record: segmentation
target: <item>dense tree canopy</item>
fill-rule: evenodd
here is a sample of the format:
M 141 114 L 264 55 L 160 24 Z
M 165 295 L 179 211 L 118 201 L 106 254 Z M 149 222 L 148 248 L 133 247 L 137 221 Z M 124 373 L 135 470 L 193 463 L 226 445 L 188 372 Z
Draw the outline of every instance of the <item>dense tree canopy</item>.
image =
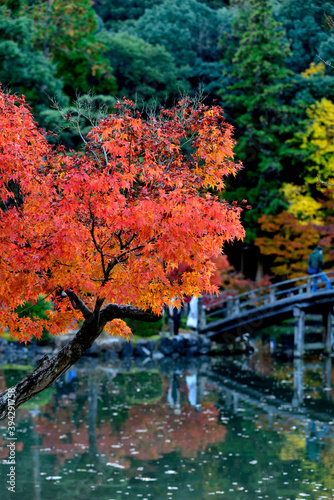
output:
M 144 13 L 146 8 L 150 8 L 162 2 L 159 0 L 123 0 L 121 3 L 117 0 L 94 0 L 94 8 L 103 21 L 107 28 L 111 28 L 121 24 L 122 21 L 139 19 Z
M 57 77 L 57 68 L 54 62 L 45 58 L 41 50 L 34 50 L 34 40 L 36 33 L 36 27 L 31 19 L 27 16 L 22 16 L 18 18 L 12 15 L 10 10 L 6 9 L 4 6 L 0 6 L 0 81 L 2 85 L 19 93 L 25 92 L 27 100 L 39 110 L 43 109 L 49 105 L 47 95 L 55 96 L 63 106 L 67 101 L 63 91 L 63 79 Z
M 330 132 L 325 132 L 327 112 L 329 122 L 334 101 L 334 62 L 333 5 L 332 1 L 308 0 L 257 1 L 253 0 L 172 0 L 128 0 L 121 2 L 102 0 L 72 0 L 68 2 L 61 0 L 2 0 L 0 14 L 0 80 L 5 88 L 26 96 L 39 125 L 57 131 L 59 144 L 74 148 L 78 146 L 79 135 L 68 128 L 69 122 L 63 122 L 48 97 L 58 101 L 65 117 L 73 112 L 74 102 L 84 94 L 97 94 L 99 102 L 107 102 L 111 109 L 118 98 L 125 96 L 141 103 L 142 109 L 149 109 L 153 102 L 169 107 L 183 94 L 195 95 L 200 85 L 207 104 L 215 100 L 226 111 L 229 121 L 236 127 L 237 155 L 247 167 L 236 180 L 227 179 L 227 191 L 222 195 L 229 200 L 247 198 L 255 208 L 244 216 L 249 257 L 235 249 L 231 255 L 237 267 L 247 260 L 254 260 L 248 275 L 255 277 L 254 240 L 264 235 L 258 218 L 263 214 L 272 215 L 288 212 L 304 223 L 325 222 L 327 209 L 317 207 L 327 200 L 317 183 L 318 175 L 324 181 L 332 177 L 330 154 Z M 320 145 L 321 134 L 327 134 L 328 147 Z M 88 131 L 86 122 L 82 129 L 83 137 Z
M 36 23 L 37 31 L 35 38 L 36 46 L 42 50 L 46 58 L 52 57 L 56 65 L 58 73 L 62 78 L 70 95 L 75 96 L 76 91 L 87 91 L 94 86 L 97 91 L 113 92 L 116 88 L 114 79 L 108 60 L 103 56 L 104 46 L 97 38 L 97 21 L 95 12 L 92 8 L 90 0 L 78 0 L 71 2 L 60 0 L 54 0 L 47 2 L 37 2 L 27 11 Z
M 118 84 L 118 90 L 120 95 L 126 95 L 140 102 L 147 103 L 151 101 L 162 102 L 174 96 L 179 92 L 189 91 L 190 87 L 181 77 L 181 73 L 176 66 L 175 60 L 171 54 L 162 45 L 147 42 L 137 36 L 131 35 L 125 32 L 121 32 L 114 35 L 104 35 L 103 39 L 106 47 L 106 55 L 110 61 L 113 68 L 113 72 Z
M 207 81 L 212 69 L 212 63 L 217 60 L 217 50 L 220 32 L 217 12 L 196 0 L 184 0 L 180 3 L 176 0 L 167 0 L 161 4 L 146 10 L 144 14 L 128 28 L 149 43 L 163 45 L 173 56 L 177 66 L 185 78 L 193 80 L 197 86 L 203 81 Z
M 333 43 L 329 23 L 329 19 L 334 13 L 334 7 L 333 2 L 321 0 L 286 0 L 282 2 L 278 11 L 278 16 L 286 29 L 287 37 L 290 42 L 291 48 L 291 52 L 285 63 L 296 73 L 300 73 L 312 63 L 318 55 L 332 60 L 334 56 L 328 49 L 333 47 Z

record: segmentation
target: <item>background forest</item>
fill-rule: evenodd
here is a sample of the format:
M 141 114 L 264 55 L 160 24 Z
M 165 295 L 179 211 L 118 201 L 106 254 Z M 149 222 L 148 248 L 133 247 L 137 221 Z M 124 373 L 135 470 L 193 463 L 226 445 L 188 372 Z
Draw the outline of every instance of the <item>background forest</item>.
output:
M 278 280 L 306 274 L 308 255 L 318 242 L 324 245 L 326 269 L 334 264 L 334 2 L 321 0 L 137 0 L 0 0 L 0 81 L 5 90 L 25 95 L 40 126 L 57 134 L 56 141 L 69 147 L 78 146 L 89 122 L 97 119 L 101 109 L 111 113 L 117 97 L 125 96 L 136 101 L 140 109 L 149 111 L 160 104 L 171 105 L 181 94 L 196 95 L 200 92 L 206 102 L 216 101 L 225 109 L 227 120 L 235 126 L 236 159 L 241 159 L 245 167 L 237 177 L 229 179 L 223 197 L 229 201 L 247 199 L 253 208 L 243 214 L 246 240 L 225 249 L 231 265 L 248 278 L 261 280 L 265 273 Z M 232 269 L 224 258 L 221 264 L 223 281 Z M 74 116 L 77 130 L 69 129 L 66 119 Z

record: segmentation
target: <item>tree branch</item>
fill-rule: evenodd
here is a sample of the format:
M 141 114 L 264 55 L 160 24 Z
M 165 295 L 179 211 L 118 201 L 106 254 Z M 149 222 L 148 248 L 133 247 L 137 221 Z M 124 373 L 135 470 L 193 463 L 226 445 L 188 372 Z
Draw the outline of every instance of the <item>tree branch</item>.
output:
M 148 244 L 156 240 L 156 237 L 152 237 L 151 240 L 132 248 L 128 250 L 126 250 L 116 257 L 114 258 L 113 262 L 109 263 L 106 270 L 106 281 L 109 277 L 110 273 L 114 267 L 122 262 L 124 262 L 128 259 L 127 255 L 143 248 Z M 123 249 L 127 247 L 133 240 L 135 236 L 134 234 L 124 246 L 123 244 Z M 109 257 L 109 254 L 105 254 L 106 257 Z
M 106 323 L 111 320 L 116 318 L 123 319 L 127 318 L 130 319 L 135 319 L 143 321 L 152 322 L 158 321 L 161 317 L 161 315 L 153 314 L 151 310 L 145 310 L 130 306 L 126 305 L 120 305 L 112 303 L 109 303 L 102 308 L 100 312 L 101 319 L 101 323 Z
M 70 289 L 66 289 L 66 293 L 74 309 L 79 309 L 81 312 L 85 320 L 89 320 L 92 316 L 94 314 L 85 304 L 77 295 L 77 294 Z
M 89 318 L 87 322 L 89 323 L 94 322 L 94 323 L 96 326 L 98 328 L 100 324 L 100 311 L 102 306 L 105 299 L 103 298 L 97 297 L 95 304 L 94 311 L 93 315 Z
M 94 245 L 98 253 L 100 253 L 101 258 L 101 262 L 103 274 L 105 279 L 109 278 L 108 277 L 105 266 L 104 257 L 104 256 L 103 252 L 101 248 L 98 244 L 95 237 L 95 217 L 91 209 L 91 204 L 89 207 L 92 224 L 91 230 L 90 231 Z

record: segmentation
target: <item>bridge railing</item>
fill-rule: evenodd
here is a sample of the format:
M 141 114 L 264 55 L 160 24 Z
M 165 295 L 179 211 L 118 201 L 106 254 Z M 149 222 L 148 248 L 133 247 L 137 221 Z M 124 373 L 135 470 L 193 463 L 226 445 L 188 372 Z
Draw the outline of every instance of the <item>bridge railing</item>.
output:
M 319 277 L 324 274 L 328 277 L 331 284 L 334 284 L 334 270 L 324 273 L 320 273 L 313 275 L 309 275 L 283 281 L 269 286 L 263 287 L 232 296 L 226 296 L 226 293 L 220 300 L 219 296 L 211 299 L 206 305 L 205 318 L 210 321 L 215 317 L 230 319 L 239 316 L 251 310 L 261 306 L 273 304 L 293 295 L 297 295 L 301 294 L 312 295 L 313 277 L 318 278 L 317 283 L 318 288 L 326 286 L 326 282 L 319 281 Z

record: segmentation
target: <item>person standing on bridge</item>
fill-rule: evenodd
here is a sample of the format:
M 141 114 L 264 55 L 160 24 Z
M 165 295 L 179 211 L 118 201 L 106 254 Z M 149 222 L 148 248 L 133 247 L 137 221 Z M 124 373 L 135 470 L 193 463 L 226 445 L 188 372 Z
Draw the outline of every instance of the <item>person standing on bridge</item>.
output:
M 316 292 L 318 287 L 317 284 L 319 276 L 322 282 L 326 283 L 327 290 L 330 290 L 331 288 L 330 280 L 322 271 L 324 265 L 323 258 L 323 248 L 319 245 L 310 255 L 308 262 L 308 273 L 312 275 L 312 274 L 319 275 L 313 277 L 312 293 Z

